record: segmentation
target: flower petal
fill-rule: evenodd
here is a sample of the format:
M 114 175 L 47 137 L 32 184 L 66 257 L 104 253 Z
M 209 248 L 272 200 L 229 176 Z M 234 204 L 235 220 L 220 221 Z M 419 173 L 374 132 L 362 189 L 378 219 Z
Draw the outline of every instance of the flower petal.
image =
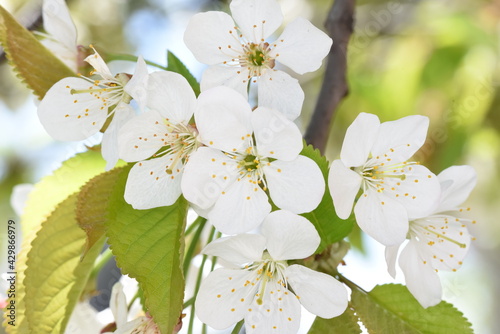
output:
M 85 58 L 85 61 L 91 65 L 95 70 L 97 74 L 101 75 L 104 78 L 109 80 L 113 80 L 114 78 L 108 67 L 105 62 L 97 51 L 92 47 L 93 51 L 94 49 L 94 54 L 90 55 L 89 56 Z
M 123 287 L 121 283 L 117 281 L 113 286 L 110 299 L 110 307 L 115 320 L 117 326 L 122 326 L 127 322 L 128 310 L 127 306 L 126 297 L 123 291 Z
M 251 121 L 252 112 L 247 100 L 231 88 L 221 86 L 203 92 L 199 95 L 197 107 L 195 113 L 195 119 L 201 142 L 208 146 L 216 148 L 226 152 L 244 151 L 248 147 L 252 132 Z
M 294 294 L 274 281 L 269 281 L 267 285 L 262 301 L 260 305 L 256 302 L 257 298 L 255 298 L 249 309 L 249 311 L 245 316 L 245 325 L 246 333 L 251 334 L 293 333 L 297 333 L 300 325 L 300 317 L 301 309 L 299 301 Z
M 149 75 L 148 89 L 147 98 L 148 96 L 147 106 L 151 109 L 157 111 L 171 122 L 175 124 L 183 122 L 187 122 L 192 118 L 196 103 L 196 97 L 191 87 L 185 78 L 179 74 L 173 72 L 163 71 L 158 71 Z
M 429 124 L 429 121 L 428 117 L 417 115 L 408 116 L 395 121 L 385 122 L 380 125 L 379 132 L 371 150 L 372 156 L 382 155 L 394 149 L 392 161 L 394 162 L 403 162 L 407 160 L 415 154 L 425 141 Z
M 299 17 L 286 26 L 284 31 L 272 46 L 274 47 L 269 55 L 299 74 L 315 71 L 321 66 L 323 60 L 329 52 L 332 44 L 332 39 L 306 19 Z
M 295 159 L 299 154 L 303 148 L 303 144 L 301 132 L 295 124 L 286 118 L 280 113 L 274 110 L 263 107 L 258 107 L 252 114 L 251 120 L 256 141 L 256 145 L 259 156 L 268 157 L 285 161 L 290 161 Z
M 208 215 L 209 221 L 220 231 L 225 234 L 235 234 L 244 233 L 252 230 L 259 226 L 271 211 L 271 205 L 269 204 L 267 194 L 257 185 L 252 182 L 248 179 L 238 179 L 223 192 Z
M 231 61 L 243 52 L 234 21 L 228 14 L 216 11 L 209 11 L 211 12 L 200 13 L 193 16 L 189 22 L 184 35 L 184 42 L 199 62 L 209 65 L 213 65 Z
M 166 139 L 168 139 L 168 130 L 164 122 L 164 118 L 160 114 L 153 110 L 151 110 L 135 117 L 128 121 L 121 129 L 118 136 L 119 148 L 119 154 L 120 158 L 128 162 L 133 162 L 147 159 L 152 156 L 162 147 L 167 144 Z
M 247 99 L 247 93 L 249 70 L 245 68 L 234 66 L 228 66 L 214 65 L 207 68 L 203 73 L 201 81 L 201 91 L 203 91 L 220 86 L 225 86 L 234 89 Z
M 414 218 L 423 217 L 435 211 L 440 197 L 440 185 L 437 177 L 425 167 L 420 165 L 407 165 L 400 169 L 405 176 L 404 179 L 394 178 L 385 178 L 384 181 L 385 190 L 384 194 L 392 198 L 397 201 L 406 208 L 409 217 Z
M 406 210 L 401 204 L 389 197 L 372 189 L 368 189 L 359 199 L 355 206 L 354 210 L 357 222 L 361 229 L 376 240 L 386 246 L 393 246 L 401 243 L 406 239 L 406 235 L 408 231 L 408 218 Z
M 404 274 L 407 288 L 418 301 L 425 308 L 436 305 L 441 301 L 442 291 L 441 283 L 437 274 L 429 262 L 424 263 L 424 260 L 419 257 L 417 247 L 411 240 L 402 251 L 399 260 L 399 264 Z
M 47 132 L 55 139 L 65 141 L 74 141 L 86 139 L 99 131 L 104 124 L 107 118 L 107 111 L 108 107 L 103 99 L 98 99 L 93 95 L 87 93 L 77 94 L 72 94 L 71 90 L 87 90 L 93 84 L 81 78 L 64 78 L 52 86 L 40 103 L 38 107 L 38 115 L 41 122 Z
M 303 217 L 285 210 L 279 210 L 271 213 L 266 217 L 262 226 L 261 232 L 267 239 L 266 247 L 273 259 L 278 261 L 283 260 L 302 259 L 312 255 L 319 245 L 321 240 L 317 231 L 310 221 Z
M 233 0 L 230 5 L 232 15 L 238 26 L 238 27 L 246 39 L 258 44 L 262 42 L 279 28 L 283 21 L 283 17 L 280 6 L 276 0 Z
M 184 176 L 181 183 L 182 191 L 186 199 L 203 210 L 212 207 L 221 194 L 237 177 L 234 171 L 237 170 L 237 164 L 234 160 L 229 158 L 220 151 L 212 148 L 204 147 L 200 147 L 196 152 L 191 155 L 184 169 Z
M 477 183 L 477 175 L 473 167 L 465 165 L 463 166 L 452 166 L 442 171 L 438 176 L 442 190 L 440 203 L 436 211 L 441 212 L 457 209 L 461 205 L 464 203 Z
M 135 113 L 134 109 L 129 105 L 129 104 L 121 103 L 116 106 L 113 112 L 113 119 L 103 135 L 101 147 L 101 152 L 103 157 L 107 162 L 106 166 L 106 170 L 109 170 L 115 166 L 119 159 L 119 152 L 118 141 L 119 131 L 123 126 L 128 121 L 134 117 Z
M 65 1 L 61 0 L 44 0 L 42 12 L 44 28 L 48 34 L 49 34 L 58 42 L 64 46 L 67 50 L 71 50 L 74 57 L 73 60 L 76 66 L 77 46 L 77 33 L 76 28 L 72 19 Z M 77 69 L 72 68 L 73 70 Z
M 132 205 L 134 209 L 147 209 L 171 205 L 175 203 L 181 194 L 181 182 L 183 167 L 181 161 L 174 167 L 170 166 L 175 157 L 174 155 L 167 155 L 162 157 L 136 163 L 130 170 L 125 189 L 125 198 L 126 202 Z M 172 173 L 168 174 L 165 170 L 172 167 Z
M 333 202 L 337 216 L 342 219 L 347 219 L 351 213 L 355 198 L 360 189 L 362 181 L 362 177 L 357 173 L 348 168 L 346 168 L 341 160 L 334 160 L 330 167 L 328 178 L 328 187 L 333 200 Z
M 259 106 L 262 106 L 277 110 L 284 114 L 289 119 L 293 121 L 300 115 L 304 99 L 304 93 L 297 79 L 293 78 L 285 72 L 276 70 L 268 70 L 263 73 L 259 79 L 258 90 L 258 98 Z
M 149 74 L 146 63 L 141 55 L 139 56 L 137 62 L 134 74 L 124 87 L 125 92 L 129 94 L 132 98 L 136 100 L 139 105 L 141 112 L 144 112 L 146 105 L 148 101 L 148 89 L 147 91 L 148 84 Z
M 203 322 L 216 329 L 224 329 L 241 320 L 247 312 L 258 287 L 258 285 L 247 284 L 247 281 L 254 282 L 257 273 L 251 271 L 220 268 L 212 272 L 203 280 L 195 302 L 196 316 Z
M 356 167 L 361 166 L 366 162 L 378 132 L 380 125 L 380 121 L 376 115 L 365 113 L 360 113 L 348 128 L 345 136 L 340 155 L 342 161 L 346 167 Z
M 278 207 L 298 214 L 313 211 L 319 204 L 324 195 L 325 187 L 325 181 L 320 169 L 314 161 L 306 157 L 299 155 L 295 160 L 289 161 L 283 161 L 277 160 L 263 167 L 271 198 Z
M 340 315 L 346 310 L 348 302 L 348 296 L 346 287 L 341 283 L 331 276 L 326 274 L 315 271 L 300 265 L 291 265 L 284 271 L 288 282 L 297 296 L 301 304 L 310 312 L 323 318 L 332 318 Z
M 401 245 L 396 245 L 394 246 L 389 246 L 385 248 L 385 257 L 387 265 L 387 269 L 390 275 L 394 278 L 396 277 L 396 269 L 395 267 L 398 253 Z
M 203 254 L 219 257 L 235 265 L 242 265 L 256 261 L 261 259 L 266 245 L 266 240 L 264 236 L 256 234 L 240 234 L 235 236 L 219 238 L 206 246 L 202 251 Z

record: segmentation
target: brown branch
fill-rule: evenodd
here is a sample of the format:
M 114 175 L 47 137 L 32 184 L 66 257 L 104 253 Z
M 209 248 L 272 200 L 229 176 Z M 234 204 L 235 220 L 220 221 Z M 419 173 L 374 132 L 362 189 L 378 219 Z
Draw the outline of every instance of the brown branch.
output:
M 348 87 L 346 78 L 347 64 L 347 46 L 351 35 L 353 31 L 355 0 L 335 0 L 335 1 L 328 15 L 325 25 L 328 32 L 333 41 L 331 49 L 327 59 L 327 65 L 323 83 L 314 112 L 304 137 L 307 143 L 312 145 L 324 153 L 330 130 L 330 126 L 334 113 L 342 99 L 348 95 Z

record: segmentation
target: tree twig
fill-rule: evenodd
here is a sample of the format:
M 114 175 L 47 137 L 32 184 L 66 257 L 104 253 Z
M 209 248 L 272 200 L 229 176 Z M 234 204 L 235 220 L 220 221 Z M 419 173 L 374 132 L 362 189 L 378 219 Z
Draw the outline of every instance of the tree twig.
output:
M 307 143 L 312 145 L 317 148 L 323 153 L 324 152 L 329 134 L 330 126 L 334 113 L 342 99 L 348 94 L 348 87 L 346 78 L 347 64 L 347 46 L 351 35 L 353 31 L 355 0 L 335 0 L 335 1 L 328 15 L 325 25 L 328 32 L 333 41 L 331 49 L 327 59 L 327 65 L 322 86 L 314 112 L 304 137 Z

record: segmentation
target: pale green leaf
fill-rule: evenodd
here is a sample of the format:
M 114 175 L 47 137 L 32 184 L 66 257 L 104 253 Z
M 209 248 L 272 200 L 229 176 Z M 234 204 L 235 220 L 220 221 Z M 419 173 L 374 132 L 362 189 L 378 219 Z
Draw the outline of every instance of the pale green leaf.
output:
M 348 235 L 354 226 L 354 222 L 350 219 L 346 220 L 341 220 L 336 214 L 328 187 L 326 186 L 324 197 L 317 208 L 311 212 L 302 215 L 313 223 L 317 230 L 321 238 L 321 243 L 316 253 L 320 253 L 330 244 L 340 241 Z M 316 149 L 309 145 L 302 150 L 301 155 L 308 157 L 317 163 L 321 170 L 325 179 L 325 184 L 327 184 L 328 170 L 328 160 Z
M 167 61 L 168 63 L 167 70 L 178 73 L 185 77 L 188 82 L 197 96 L 200 94 L 200 85 L 194 77 L 180 59 L 175 56 L 172 52 L 168 51 L 167 54 Z
M 115 191 L 110 199 L 109 215 L 106 224 L 108 241 L 118 264 L 123 273 L 135 278 L 144 292 L 144 300 L 147 309 L 163 334 L 171 334 L 179 319 L 183 307 L 184 287 L 184 279 L 182 271 L 182 259 L 184 251 L 184 233 L 187 210 L 187 202 L 181 197 L 173 206 L 144 210 L 135 210 L 123 200 L 124 190 L 128 172 L 124 170 L 115 186 Z
M 26 293 L 24 299 L 26 307 L 26 318 L 28 323 L 29 333 L 63 333 L 71 314 L 85 287 L 92 269 L 95 260 L 103 246 L 105 238 L 101 238 L 90 250 L 87 256 L 81 261 L 81 256 L 86 237 L 85 232 L 77 226 L 75 210 L 78 195 L 75 193 L 59 204 L 49 217 L 42 223 L 42 227 L 33 241 L 27 257 L 27 265 L 24 282 Z
M 35 38 L 33 34 L 16 21 L 17 20 L 0 5 L 0 42 L 5 51 L 10 63 L 20 77 L 27 85 L 41 99 L 53 84 L 66 77 L 75 76 L 75 73 L 70 69 Z
M 23 238 L 20 251 L 17 258 L 16 265 L 17 278 L 16 285 L 16 326 L 7 326 L 7 333 L 27 333 L 28 329 L 25 319 L 25 303 L 24 299 L 25 293 L 24 283 L 27 255 L 31 248 L 31 244 L 40 228 L 41 224 L 45 220 L 58 204 L 67 198 L 70 194 L 75 193 L 86 181 L 105 170 L 105 162 L 102 158 L 100 153 L 92 150 L 86 152 L 78 154 L 74 157 L 64 162 L 62 166 L 51 175 L 44 177 L 34 188 L 28 197 L 20 222 Z
M 358 323 L 359 320 L 352 309 L 347 308 L 345 312 L 341 315 L 337 317 L 330 319 L 324 319 L 317 316 L 307 334 L 323 334 L 328 333 L 351 334 L 361 334 L 362 332 Z
M 371 292 L 367 293 L 355 287 L 352 292 L 352 305 L 356 313 L 370 333 L 395 333 L 418 334 L 472 334 L 471 325 L 461 312 L 448 303 L 444 301 L 435 306 L 424 309 L 404 286 L 395 284 L 387 284 L 389 285 L 376 286 Z

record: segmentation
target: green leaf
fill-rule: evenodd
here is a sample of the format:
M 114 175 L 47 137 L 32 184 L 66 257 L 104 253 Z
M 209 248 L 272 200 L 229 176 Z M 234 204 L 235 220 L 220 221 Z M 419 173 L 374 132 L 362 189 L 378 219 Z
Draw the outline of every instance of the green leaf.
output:
M 76 222 L 75 208 L 77 200 L 77 194 L 73 194 L 63 201 L 45 221 L 33 242 L 27 257 L 27 267 L 24 281 L 26 292 L 25 298 L 26 308 L 26 316 L 30 333 L 63 333 L 72 312 L 83 291 L 93 267 L 94 262 L 103 246 L 105 238 L 101 238 L 99 242 L 96 242 L 84 260 L 80 261 L 86 235 L 79 227 Z
M 125 185 L 128 174 L 126 168 L 121 174 L 115 186 L 115 191 L 109 200 L 109 212 L 106 224 L 108 241 L 118 264 L 123 273 L 137 279 L 140 287 L 144 292 L 145 305 L 163 334 L 170 334 L 177 323 L 183 309 L 184 285 L 184 279 L 182 271 L 182 259 L 184 251 L 184 231 L 188 205 L 185 199 L 181 197 L 173 206 L 144 210 L 134 210 L 123 198 Z
M 35 38 L 33 34 L 17 22 L 13 16 L 0 5 L 0 42 L 4 49 L 11 65 L 12 65 L 18 75 L 37 96 L 42 99 L 51 86 L 63 78 L 73 76 L 76 74 L 56 57 Z
M 200 86 L 195 78 L 190 72 L 180 59 L 175 56 L 172 52 L 168 51 L 167 54 L 167 61 L 168 63 L 167 70 L 178 73 L 185 77 L 188 82 L 197 96 L 200 94 Z
M 418 334 L 441 334 L 445 333 L 462 334 L 472 334 L 471 325 L 461 312 L 448 303 L 443 301 L 438 305 L 424 309 L 404 286 L 396 284 L 387 284 L 389 285 L 376 286 L 371 292 L 367 293 L 357 288 L 353 288 L 351 297 L 352 305 L 356 313 L 370 333 L 395 333 Z
M 308 333 L 309 334 L 339 333 L 344 334 L 358 334 L 362 333 L 362 332 L 358 323 L 359 320 L 352 309 L 347 308 L 345 312 L 341 315 L 337 317 L 330 319 L 324 319 L 317 316 Z
M 98 175 L 84 185 L 78 195 L 76 210 L 76 214 L 78 225 L 86 232 L 86 241 L 84 255 L 85 256 L 95 243 L 99 241 L 105 234 L 105 224 L 109 200 L 113 192 L 114 186 L 122 172 L 126 169 L 127 171 L 131 169 L 126 166 L 115 168 L 105 173 Z
M 23 239 L 16 263 L 17 280 L 16 285 L 16 326 L 7 326 L 7 333 L 27 333 L 28 329 L 25 314 L 26 305 L 24 300 L 25 294 L 24 282 L 27 257 L 31 244 L 40 228 L 42 224 L 58 204 L 64 200 L 71 194 L 75 192 L 86 182 L 94 176 L 104 171 L 106 163 L 102 158 L 100 153 L 92 150 L 78 154 L 74 157 L 64 162 L 62 166 L 51 175 L 44 177 L 34 188 L 28 197 L 20 223 Z
M 329 245 L 339 241 L 346 237 L 351 231 L 354 225 L 353 219 L 341 220 L 336 214 L 328 187 L 326 186 L 324 197 L 317 208 L 311 212 L 302 215 L 313 223 L 317 230 L 321 238 L 321 242 L 316 253 L 320 253 Z M 321 170 L 325 179 L 325 184 L 327 184 L 328 170 L 328 160 L 316 149 L 314 149 L 311 145 L 305 146 L 300 154 L 310 158 L 317 163 Z

